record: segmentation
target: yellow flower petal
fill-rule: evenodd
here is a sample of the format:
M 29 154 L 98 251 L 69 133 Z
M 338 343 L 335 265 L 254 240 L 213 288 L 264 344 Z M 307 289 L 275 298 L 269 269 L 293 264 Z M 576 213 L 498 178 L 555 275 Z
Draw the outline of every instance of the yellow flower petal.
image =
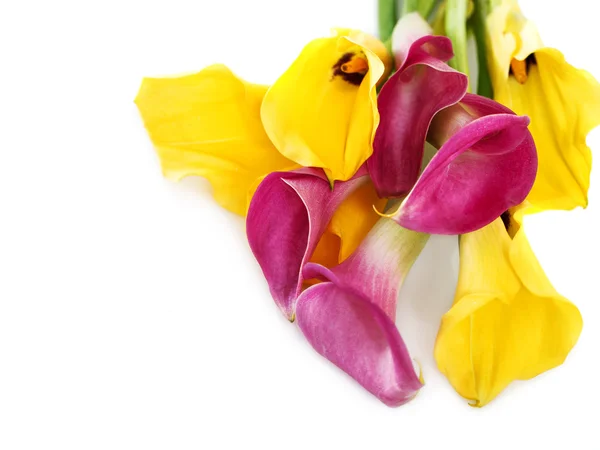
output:
M 261 115 L 266 132 L 281 154 L 301 165 L 323 168 L 330 180 L 348 180 L 373 152 L 372 143 L 379 120 L 376 97 L 376 84 L 385 72 L 384 64 L 371 47 L 380 52 L 383 45 L 371 37 L 352 30 L 338 30 L 334 37 L 316 39 L 307 45 L 296 60 L 268 91 L 262 104 Z
M 362 185 L 346 199 L 335 212 L 328 226 L 327 230 L 319 242 L 310 261 L 328 267 L 332 267 L 340 263 L 350 256 L 359 245 L 380 217 L 374 210 L 374 206 L 379 210 L 383 210 L 387 200 L 379 198 L 372 183 L 368 182 Z
M 236 77 L 229 69 L 222 65 L 215 65 L 191 75 L 169 78 L 145 78 L 135 101 L 141 113 L 145 126 L 158 153 L 163 172 L 170 179 L 178 180 L 190 175 L 198 175 L 207 178 L 213 187 L 215 200 L 227 209 L 241 215 L 246 213 L 250 193 L 256 186 L 258 179 L 273 171 L 290 169 L 295 166 L 275 149 L 264 131 L 260 118 L 260 105 L 267 88 L 246 82 Z
M 539 159 L 538 175 L 528 200 L 537 210 L 560 209 L 570 210 L 578 206 L 586 207 L 591 167 L 591 152 L 586 143 L 586 135 L 600 123 L 600 85 L 591 75 L 568 64 L 561 53 L 554 49 L 544 47 L 532 23 L 524 18 L 514 0 L 506 0 L 488 16 L 488 33 L 490 52 L 490 68 L 495 100 L 507 106 L 520 115 L 528 115 L 531 120 L 530 130 L 536 143 Z M 511 62 L 527 60 L 525 78 L 519 81 L 517 77 L 510 75 Z
M 333 267 L 339 263 L 339 259 L 341 243 L 339 236 L 327 230 L 320 239 L 310 260 L 311 262 L 316 263 L 329 268 Z M 306 280 L 304 281 L 306 285 L 311 285 L 318 280 L 314 280 Z
M 373 206 L 380 212 L 384 209 L 387 200 L 379 198 L 372 183 L 368 182 L 361 186 L 350 196 L 343 202 L 333 216 L 328 228 L 329 232 L 339 237 L 340 241 L 339 261 L 340 263 L 351 255 L 378 220 L 381 217 L 374 211 Z
M 587 194 L 590 182 L 591 160 L 591 152 L 586 143 L 586 135 L 600 123 L 600 85 L 587 73 L 577 69 L 567 63 L 561 53 L 553 49 L 545 48 L 534 52 L 536 63 L 530 65 L 526 82 L 521 84 L 511 76 L 508 81 L 507 97 L 496 99 L 512 108 L 517 114 L 528 115 L 531 119 L 530 128 L 538 149 L 539 165 L 535 183 L 527 200 L 540 210 L 553 209 L 572 209 L 578 206 L 587 207 Z
M 487 37 L 489 54 L 488 64 L 495 96 L 506 97 L 507 81 L 509 77 L 510 64 L 513 59 L 524 60 L 532 53 L 543 47 L 543 44 L 535 26 L 523 16 L 516 0 L 503 0 L 489 15 L 486 22 Z
M 460 395 L 472 401 L 475 406 L 485 406 L 513 381 L 529 379 L 562 363 L 577 341 L 582 328 L 581 314 L 574 305 L 556 292 L 548 280 L 531 249 L 521 228 L 511 240 L 500 218 L 488 226 L 460 238 L 460 264 L 459 281 L 454 304 L 450 311 L 444 315 L 435 346 L 435 357 L 439 368 Z

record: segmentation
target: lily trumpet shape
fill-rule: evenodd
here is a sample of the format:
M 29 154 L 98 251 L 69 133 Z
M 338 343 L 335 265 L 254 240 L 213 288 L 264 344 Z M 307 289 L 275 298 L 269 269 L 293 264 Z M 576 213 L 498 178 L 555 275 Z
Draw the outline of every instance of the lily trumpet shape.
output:
M 523 16 L 516 0 L 503 0 L 487 17 L 488 63 L 495 99 L 519 114 L 528 115 L 531 120 L 530 129 L 539 150 L 539 169 L 537 178 L 528 198 L 530 205 L 529 212 L 554 209 L 569 210 L 578 206 L 587 207 L 587 194 L 590 182 L 591 152 L 586 143 L 586 135 L 600 123 L 600 85 L 589 73 L 569 65 L 558 50 L 544 46 L 534 25 Z
M 249 244 L 266 278 L 273 298 L 286 317 L 293 322 L 296 301 L 307 278 L 303 276 L 302 269 L 313 257 L 318 244 L 325 245 L 324 253 L 333 252 L 334 259 L 328 259 L 327 264 L 333 265 L 355 249 L 371 227 L 375 215 L 372 209 L 374 194 L 365 169 L 361 169 L 352 179 L 345 182 L 336 182 L 333 190 L 323 171 L 315 168 L 306 168 L 287 172 L 276 172 L 267 176 L 259 186 L 251 202 L 247 218 L 247 235 Z M 337 245 L 322 241 L 324 235 L 338 239 Z
M 427 166 L 395 213 L 390 215 L 399 225 L 412 230 L 435 234 L 462 234 L 476 230 L 490 223 L 504 211 L 521 203 L 529 192 L 534 181 L 537 168 L 537 158 L 535 145 L 527 127 L 529 121 L 527 117 L 519 116 L 496 102 L 476 95 L 466 94 L 458 105 L 446 108 L 436 115 L 429 130 L 428 139 L 440 149 Z M 413 155 L 420 161 L 423 155 Z
M 346 29 L 337 29 L 332 37 L 316 39 L 309 43 L 290 67 L 268 90 L 261 108 L 261 117 L 267 134 L 278 150 L 286 157 L 302 166 L 323 168 L 331 184 L 336 180 L 346 181 L 352 177 L 372 153 L 374 135 L 379 122 L 379 115 L 377 110 L 376 85 L 388 70 L 391 64 L 391 59 L 383 44 L 375 38 L 359 31 Z
M 145 78 L 135 100 L 149 135 L 157 151 L 164 175 L 176 181 L 191 175 L 204 176 L 212 184 L 214 197 L 221 206 L 239 215 L 245 215 L 253 190 L 262 178 L 273 171 L 289 170 L 298 166 L 278 152 L 265 132 L 260 119 L 260 106 L 268 87 L 244 82 L 223 65 L 213 65 L 195 74 L 178 77 L 162 78 Z
M 434 352 L 438 367 L 460 395 L 470 400 L 473 406 L 483 406 L 491 401 L 514 380 L 527 380 L 561 364 L 577 341 L 582 329 L 582 318 L 576 306 L 556 292 L 544 273 L 529 244 L 520 223 L 522 215 L 526 212 L 522 207 L 513 215 L 508 212 L 489 225 L 475 232 L 460 236 L 460 261 L 459 278 L 453 307 L 443 317 L 436 341 Z
M 407 349 L 395 325 L 396 301 L 400 287 L 406 275 L 427 241 L 429 235 L 404 229 L 389 219 L 381 218 L 359 247 L 345 262 L 331 269 L 312 263 L 306 264 L 303 275 L 308 278 L 317 277 L 326 281 L 306 289 L 298 299 L 296 314 L 299 327 L 314 349 L 350 375 L 366 389 L 388 406 L 399 406 L 411 400 L 422 386 L 422 382 L 416 373 Z

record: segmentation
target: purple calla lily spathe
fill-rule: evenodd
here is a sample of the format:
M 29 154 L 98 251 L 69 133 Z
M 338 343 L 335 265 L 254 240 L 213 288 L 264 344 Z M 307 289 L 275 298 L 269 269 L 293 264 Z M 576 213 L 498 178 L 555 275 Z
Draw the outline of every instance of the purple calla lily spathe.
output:
M 453 55 L 451 40 L 445 37 L 432 35 L 429 26 L 417 13 L 405 15 L 398 23 L 394 32 L 393 43 L 398 71 L 385 83 L 378 97 L 378 107 L 380 114 L 380 124 L 376 133 L 373 146 L 374 151 L 368 162 L 369 171 L 380 197 L 398 197 L 406 195 L 413 187 L 419 176 L 427 132 L 432 119 L 437 112 L 458 102 L 466 93 L 468 84 L 467 76 L 449 67 L 446 63 Z
M 412 360 L 395 324 L 397 296 L 402 282 L 427 241 L 429 235 L 404 229 L 389 219 L 383 217 L 374 227 L 357 250 L 346 261 L 331 269 L 312 263 L 305 265 L 304 274 L 307 278 L 317 277 L 326 281 L 311 287 L 302 293 L 298 300 L 296 314 L 299 327 L 315 350 L 346 372 L 388 406 L 399 406 L 414 398 L 422 384 L 414 369 Z
M 495 102 L 472 95 L 465 98 L 463 106 L 457 106 L 447 113 L 455 116 L 446 121 L 459 129 L 442 146 L 426 168 L 414 187 L 393 216 L 400 225 L 413 230 L 435 234 L 464 234 L 478 229 L 490 223 L 508 209 L 521 203 L 529 192 L 535 179 L 537 168 L 537 155 L 534 142 L 527 128 L 529 118 L 507 113 L 504 107 L 495 108 L 497 113 L 478 118 L 470 113 L 478 114 L 494 109 Z M 469 105 L 475 105 L 469 114 Z
M 302 294 L 297 306 L 298 326 L 315 350 L 351 376 L 366 389 L 388 406 L 399 406 L 411 400 L 423 386 L 415 372 L 407 350 L 393 321 L 371 302 L 330 282 L 326 282 L 311 287 Z
M 247 235 L 250 246 L 267 280 L 273 299 L 289 320 L 294 320 L 294 310 L 295 302 L 301 290 L 303 281 L 302 269 L 309 260 L 335 211 L 350 194 L 368 180 L 365 169 L 361 169 L 351 180 L 344 182 L 336 182 L 333 190 L 322 170 L 306 168 L 288 172 L 275 172 L 267 176 L 260 184 L 252 199 L 247 216 Z

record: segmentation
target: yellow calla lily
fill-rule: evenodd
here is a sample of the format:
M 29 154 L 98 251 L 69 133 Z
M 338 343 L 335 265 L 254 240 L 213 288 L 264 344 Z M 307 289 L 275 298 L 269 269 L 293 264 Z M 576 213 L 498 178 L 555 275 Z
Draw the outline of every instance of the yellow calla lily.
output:
M 489 55 L 488 64 L 494 92 L 494 99 L 510 108 L 520 115 L 527 115 L 531 118 L 530 130 L 536 143 L 539 157 L 538 176 L 527 200 L 534 206 L 530 211 L 557 209 L 569 210 L 578 206 L 587 207 L 587 193 L 590 181 L 591 153 L 586 143 L 586 135 L 600 123 L 600 84 L 588 73 L 569 65 L 559 51 L 551 48 L 545 48 L 533 24 L 523 16 L 515 0 L 505 0 L 488 15 L 487 26 Z
M 135 100 L 152 141 L 157 150 L 164 175 L 170 179 L 179 180 L 190 175 L 202 176 L 208 179 L 213 187 L 215 198 L 220 205 L 236 214 L 245 215 L 251 195 L 262 178 L 273 171 L 291 169 L 298 166 L 278 152 L 266 135 L 260 119 L 260 106 L 268 87 L 242 81 L 223 65 L 214 65 L 192 75 L 168 78 L 145 78 Z
M 526 380 L 561 364 L 577 341 L 582 328 L 582 318 L 576 306 L 556 292 L 544 273 L 532 250 L 520 225 L 521 216 L 525 212 L 522 208 L 510 218 L 506 215 L 480 230 L 460 236 L 460 263 L 459 278 L 453 307 L 443 317 L 434 352 L 438 367 L 460 395 L 472 401 L 474 406 L 485 406 L 514 380 Z M 506 227 L 502 219 L 508 219 Z
M 357 30 L 336 30 L 333 37 L 316 39 L 309 43 L 290 67 L 269 89 L 262 104 L 261 115 L 266 132 L 279 151 L 286 157 L 303 166 L 319 167 L 324 169 L 330 181 L 350 179 L 373 152 L 372 144 L 379 119 L 377 108 L 376 85 L 392 62 L 382 42 Z

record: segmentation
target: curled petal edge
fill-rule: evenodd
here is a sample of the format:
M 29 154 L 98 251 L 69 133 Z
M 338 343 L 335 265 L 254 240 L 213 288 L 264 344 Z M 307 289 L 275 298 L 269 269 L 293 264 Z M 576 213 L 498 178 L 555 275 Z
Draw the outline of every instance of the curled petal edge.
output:
M 335 211 L 344 200 L 360 186 L 368 180 L 365 169 L 360 169 L 356 176 L 347 182 L 337 182 L 332 189 L 322 169 L 306 168 L 288 172 L 275 172 L 267 176 L 259 186 L 256 191 L 250 205 L 247 218 L 247 235 L 249 244 L 268 282 L 270 291 L 275 302 L 289 320 L 293 321 L 296 300 L 301 291 L 303 280 L 302 269 L 309 260 Z

